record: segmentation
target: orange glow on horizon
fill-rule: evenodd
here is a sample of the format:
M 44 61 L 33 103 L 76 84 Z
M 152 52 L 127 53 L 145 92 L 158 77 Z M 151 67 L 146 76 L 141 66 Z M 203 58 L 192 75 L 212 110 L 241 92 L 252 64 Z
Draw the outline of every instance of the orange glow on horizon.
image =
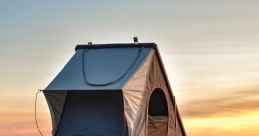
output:
M 188 132 L 194 136 L 198 136 L 202 135 L 202 132 L 206 132 L 206 135 L 215 136 L 221 135 L 224 134 L 224 136 L 236 136 L 251 135 L 255 136 L 259 135 L 259 110 L 257 111 L 249 111 L 245 113 L 242 114 L 229 116 L 209 117 L 188 118 L 184 119 L 185 127 L 187 131 Z

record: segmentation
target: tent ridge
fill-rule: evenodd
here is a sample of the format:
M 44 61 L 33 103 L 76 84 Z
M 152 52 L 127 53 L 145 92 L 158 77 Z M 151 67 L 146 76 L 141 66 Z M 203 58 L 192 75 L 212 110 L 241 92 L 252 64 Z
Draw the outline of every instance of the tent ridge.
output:
M 140 47 L 149 48 L 157 48 L 157 47 L 156 43 L 137 43 L 139 44 L 131 43 L 114 43 L 110 44 L 94 44 L 90 45 L 86 44 L 80 44 L 75 47 L 75 49 L 76 51 L 80 49 L 90 49 L 105 48 L 136 48 Z

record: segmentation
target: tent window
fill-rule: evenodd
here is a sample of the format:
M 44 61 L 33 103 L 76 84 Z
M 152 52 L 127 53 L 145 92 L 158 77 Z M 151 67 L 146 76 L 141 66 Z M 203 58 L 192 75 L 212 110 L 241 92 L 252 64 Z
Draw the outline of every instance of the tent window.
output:
M 150 98 L 149 104 L 148 117 L 148 136 L 167 136 L 168 122 L 168 108 L 166 98 L 164 92 L 160 89 L 155 89 L 152 94 Z

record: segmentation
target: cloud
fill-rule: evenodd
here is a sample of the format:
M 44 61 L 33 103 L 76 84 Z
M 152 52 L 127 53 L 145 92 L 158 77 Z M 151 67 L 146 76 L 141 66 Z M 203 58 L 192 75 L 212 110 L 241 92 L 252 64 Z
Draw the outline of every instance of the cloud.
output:
M 240 91 L 232 92 L 234 91 L 229 92 L 225 92 L 219 95 L 214 95 L 216 96 L 210 95 L 204 96 L 204 95 L 198 99 L 189 100 L 181 105 L 180 106 L 180 110 L 183 116 L 186 118 L 204 117 L 219 116 L 233 115 L 240 114 L 244 112 L 256 110 L 259 110 L 259 89 L 255 90 L 248 90 Z

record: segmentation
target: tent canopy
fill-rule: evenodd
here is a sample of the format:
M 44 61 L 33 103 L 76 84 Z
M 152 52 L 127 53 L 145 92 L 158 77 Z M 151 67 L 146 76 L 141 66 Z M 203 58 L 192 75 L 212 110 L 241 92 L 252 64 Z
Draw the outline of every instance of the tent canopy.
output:
M 76 52 L 75 54 L 68 63 L 53 81 L 49 85 L 45 90 L 59 91 L 60 90 L 101 90 L 103 89 L 118 90 L 122 89 L 123 86 L 129 79 L 131 77 L 147 56 L 151 49 L 155 44 L 149 43 L 151 44 L 144 44 L 140 46 L 137 46 L 133 44 L 109 44 L 88 46 L 86 45 L 78 45 L 76 48 Z M 112 84 L 106 85 L 102 85 L 120 79 L 118 78 L 122 78 L 116 82 Z
M 177 107 L 175 106 L 174 99 L 157 47 L 155 43 L 129 43 L 127 44 L 107 44 L 85 45 L 77 45 L 76 52 L 67 64 L 55 78 L 47 87 L 44 92 L 51 113 L 53 130 L 53 135 L 58 136 L 71 136 L 78 135 L 91 136 L 93 135 L 104 136 L 172 136 L 176 134 L 178 136 L 186 136 Z

